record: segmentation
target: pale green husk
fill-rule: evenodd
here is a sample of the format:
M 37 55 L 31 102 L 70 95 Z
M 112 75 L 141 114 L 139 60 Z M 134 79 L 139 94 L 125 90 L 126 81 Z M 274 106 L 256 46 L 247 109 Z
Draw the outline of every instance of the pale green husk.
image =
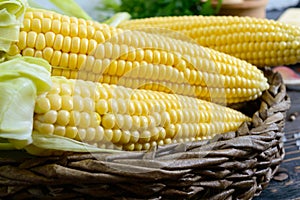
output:
M 28 6 L 27 1 L 23 0 L 0 0 L 0 51 L 8 52 L 6 51 L 8 51 L 10 47 L 12 42 L 17 42 L 19 37 L 19 32 L 23 22 L 24 16 L 25 11 Z
M 73 0 L 48 0 L 52 3 L 62 11 L 64 15 L 65 14 L 71 16 L 72 16 L 89 20 L 93 19 L 92 18 Z M 88 1 L 87 2 L 88 4 Z
M 34 131 L 32 135 L 33 141 L 32 145 L 39 148 L 47 150 L 65 151 L 74 152 L 110 152 L 108 153 L 120 152 L 119 150 L 105 149 L 98 148 L 94 146 L 81 142 L 68 138 L 56 135 L 48 135 L 39 133 Z M 33 154 L 36 152 L 30 152 Z M 30 149 L 30 147 L 27 148 Z
M 111 26 L 116 27 L 121 23 L 130 19 L 131 17 L 131 15 L 127 12 L 121 12 L 117 13 L 107 20 L 102 23 L 105 23 Z
M 32 138 L 33 116 L 36 96 L 40 93 L 50 90 L 52 82 L 51 83 L 50 72 L 51 66 L 44 59 L 29 57 L 16 57 L 15 59 L 0 63 L 0 116 L 0 138 L 6 139 L 17 148 L 23 148 L 32 142 Z

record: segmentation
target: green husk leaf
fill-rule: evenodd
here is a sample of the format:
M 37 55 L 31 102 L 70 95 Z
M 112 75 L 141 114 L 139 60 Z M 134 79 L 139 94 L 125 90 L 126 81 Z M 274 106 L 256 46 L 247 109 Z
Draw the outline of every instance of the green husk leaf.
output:
M 72 16 L 89 20 L 93 20 L 92 19 L 77 3 L 73 0 L 48 0 L 52 3 L 57 7 L 65 14 L 71 16 Z
M 131 15 L 127 12 L 121 12 L 117 13 L 107 20 L 102 23 L 105 23 L 111 26 L 116 27 L 121 23 L 125 21 L 130 19 L 131 17 Z
M 102 149 L 88 144 L 68 138 L 56 135 L 48 135 L 44 134 L 34 131 L 32 135 L 33 140 L 32 144 L 39 148 L 51 150 L 63 151 L 80 152 L 103 152 L 114 153 L 121 152 L 118 150 L 106 149 Z
M 28 0 L 28 3 L 31 8 L 45 9 L 43 6 L 37 3 L 33 0 Z
M 15 150 L 16 149 L 12 143 L 8 142 L 4 143 L 0 142 L 0 150 Z
M 10 47 L 12 42 L 16 42 L 18 41 L 20 28 L 22 25 L 23 20 L 25 11 L 28 6 L 27 1 L 23 0 L 0 0 L 0 51 L 8 52 L 6 51 L 8 51 Z
M 50 71 L 51 67 L 47 62 L 40 58 L 26 57 L 16 57 L 15 59 L 0 63 L 0 115 L 0 137 L 7 139 L 17 148 L 22 148 L 32 142 L 31 134 L 32 134 L 34 108 L 35 106 L 35 101 L 37 94 L 50 90 L 51 86 Z

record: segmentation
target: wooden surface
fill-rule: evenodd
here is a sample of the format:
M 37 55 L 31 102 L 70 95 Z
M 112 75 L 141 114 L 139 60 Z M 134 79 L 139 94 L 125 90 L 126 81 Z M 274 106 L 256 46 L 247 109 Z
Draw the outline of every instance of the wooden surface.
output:
M 288 88 L 288 93 L 291 99 L 292 105 L 288 113 L 285 129 L 285 149 L 286 153 L 285 158 L 282 164 L 281 164 L 278 172 L 267 188 L 263 191 L 259 197 L 254 198 L 254 200 L 300 200 L 300 90 L 300 86 Z M 299 17 L 300 11 L 300 10 L 296 8 L 291 8 L 293 9 L 288 9 L 280 13 L 278 20 L 282 22 L 294 24 L 296 20 L 300 26 L 299 18 L 295 18 L 295 12 L 297 12 Z M 289 118 L 290 115 L 295 112 L 299 112 L 299 116 L 293 121 L 290 121 Z M 300 66 L 294 66 L 294 69 L 300 74 Z M 269 17 L 270 19 L 274 19 L 274 17 Z
M 289 90 L 288 93 L 291 99 L 292 103 L 291 109 L 288 112 L 285 130 L 285 146 L 284 146 L 286 153 L 285 158 L 273 180 L 272 180 L 267 188 L 263 191 L 259 197 L 254 198 L 254 200 L 289 200 L 300 199 L 300 91 L 293 90 Z M 293 121 L 289 121 L 289 116 L 295 112 L 299 112 L 299 116 Z

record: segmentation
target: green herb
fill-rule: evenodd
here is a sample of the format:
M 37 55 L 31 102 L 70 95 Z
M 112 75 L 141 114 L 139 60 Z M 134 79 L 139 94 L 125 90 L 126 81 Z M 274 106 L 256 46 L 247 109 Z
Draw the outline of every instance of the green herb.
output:
M 110 18 L 113 12 L 115 13 L 122 12 L 128 12 L 132 18 L 142 18 L 158 16 L 170 16 L 193 15 L 215 15 L 218 13 L 221 6 L 222 0 L 218 0 L 218 3 L 215 5 L 212 4 L 211 0 L 204 1 L 196 0 L 188 0 L 190 1 L 182 0 L 153 0 L 149 1 L 139 0 L 123 0 L 119 1 L 115 0 L 102 0 L 97 9 L 103 13 L 110 12 Z
M 206 2 L 202 4 L 201 9 L 201 15 L 207 15 L 205 16 L 216 15 L 219 11 L 220 9 L 222 4 L 222 0 L 218 0 L 217 4 L 214 8 L 211 1 L 212 0 L 207 0 Z

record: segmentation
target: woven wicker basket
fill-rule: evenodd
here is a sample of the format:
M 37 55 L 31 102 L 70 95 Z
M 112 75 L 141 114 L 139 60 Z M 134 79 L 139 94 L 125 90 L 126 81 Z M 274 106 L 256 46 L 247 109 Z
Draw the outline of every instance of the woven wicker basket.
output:
M 260 194 L 267 185 L 283 159 L 284 152 L 282 139 L 286 113 L 290 105 L 290 100 L 286 93 L 285 87 L 279 74 L 275 74 L 269 69 L 265 69 L 265 74 L 271 85 L 270 89 L 264 92 L 263 96 L 258 100 L 239 106 L 242 111 L 253 116 L 253 123 L 244 123 L 237 131 L 220 135 L 210 140 L 181 144 L 174 144 L 165 146 L 146 152 L 126 152 L 118 154 L 99 153 L 79 154 L 68 154 L 58 157 L 34 157 L 20 151 L 0 152 L 0 199 L 198 199 L 250 199 Z

